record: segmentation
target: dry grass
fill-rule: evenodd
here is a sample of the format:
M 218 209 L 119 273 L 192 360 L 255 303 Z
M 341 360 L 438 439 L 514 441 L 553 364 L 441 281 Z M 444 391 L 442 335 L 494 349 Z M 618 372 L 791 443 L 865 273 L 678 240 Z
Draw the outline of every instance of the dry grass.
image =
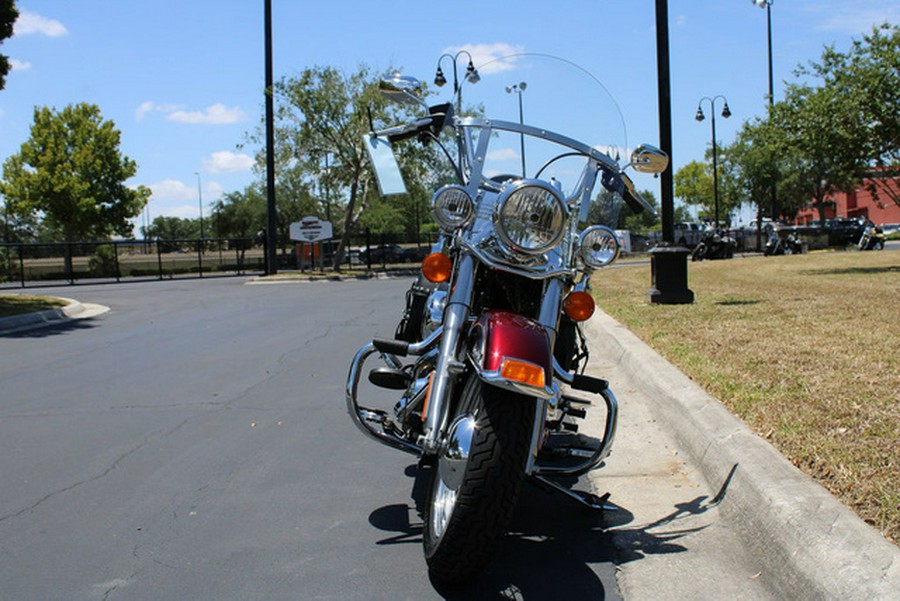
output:
M 595 278 L 595 294 L 601 307 L 629 328 L 712 394 L 804 471 L 811 475 L 887 537 L 900 542 L 900 252 L 841 252 L 696 263 L 689 267 L 689 286 L 697 296 L 693 305 L 650 305 L 645 298 L 650 282 L 650 266 L 612 269 Z
M 46 310 L 65 306 L 65 302 L 55 298 L 47 297 L 23 295 L 0 294 L 0 318 L 27 313 Z

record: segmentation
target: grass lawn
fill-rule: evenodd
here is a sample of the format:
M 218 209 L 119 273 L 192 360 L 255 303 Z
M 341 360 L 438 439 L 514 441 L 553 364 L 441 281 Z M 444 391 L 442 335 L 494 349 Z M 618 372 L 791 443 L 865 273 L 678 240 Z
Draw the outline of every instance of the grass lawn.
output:
M 805 472 L 812 476 L 888 538 L 900 543 L 900 252 L 830 252 L 695 263 L 689 265 L 689 286 L 697 296 L 693 305 L 650 305 L 645 297 L 651 282 L 650 266 L 609 269 L 593 277 L 597 303 L 719 400 Z
M 66 305 L 66 302 L 56 298 L 37 296 L 0 294 L 0 318 L 21 314 L 40 311 L 62 307 Z

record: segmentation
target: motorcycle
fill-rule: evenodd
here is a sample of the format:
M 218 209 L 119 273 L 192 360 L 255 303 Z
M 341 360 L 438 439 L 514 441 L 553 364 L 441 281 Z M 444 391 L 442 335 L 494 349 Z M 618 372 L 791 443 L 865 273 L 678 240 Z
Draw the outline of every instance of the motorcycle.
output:
M 881 227 L 876 226 L 872 223 L 867 223 L 864 228 L 857 245 L 858 250 L 874 250 L 876 249 L 883 250 L 886 238 Z
M 393 339 L 376 338 L 359 349 L 350 365 L 345 396 L 352 421 L 367 437 L 419 458 L 416 488 L 423 487 L 423 551 L 433 581 L 455 585 L 471 579 L 487 566 L 504 536 L 526 478 L 596 509 L 605 507 L 605 498 L 571 488 L 570 482 L 599 467 L 610 452 L 616 430 L 618 403 L 607 381 L 584 374 L 589 356 L 582 325 L 594 312 L 590 276 L 619 257 L 619 244 L 613 228 L 623 199 L 634 211 L 653 211 L 613 155 L 626 145 L 598 145 L 613 128 L 622 134 L 621 115 L 598 80 L 572 62 L 541 55 L 517 55 L 475 67 L 470 60 L 464 82 L 454 81 L 453 101 L 429 106 L 422 97 L 423 86 L 414 78 L 398 75 L 380 82 L 385 97 L 422 107 L 423 116 L 411 122 L 373 132 L 364 139 L 383 195 L 405 189 L 392 147 L 406 139 L 439 146 L 453 179 L 434 193 L 431 213 L 441 229 L 440 241 L 422 263 L 422 275 L 407 293 L 407 308 Z M 525 124 L 520 108 L 518 121 L 483 116 L 491 111 L 508 112 L 510 80 L 527 76 L 529 114 L 537 106 L 536 91 L 543 86 L 552 110 L 541 114 L 541 126 Z M 627 166 L 639 172 L 657 174 L 668 166 L 668 155 L 646 144 L 635 149 Z M 370 358 L 380 358 L 380 364 L 369 371 L 367 388 L 376 400 L 385 388 L 400 394 L 376 406 L 359 398 L 362 375 Z M 594 103 L 566 79 L 570 76 L 594 89 L 608 104 Z M 462 110 L 463 90 L 467 98 L 473 89 L 484 113 Z M 566 99 L 587 103 L 581 115 L 565 110 L 560 104 Z M 560 121 L 558 129 L 545 128 L 546 121 Z M 439 65 L 436 84 L 445 81 Z M 580 132 L 584 141 L 569 136 L 571 131 Z M 601 115 L 612 116 L 608 128 Z
M 737 245 L 736 240 L 723 231 L 717 230 L 711 227 L 706 232 L 703 238 L 692 251 L 691 255 L 692 261 L 699 261 L 705 259 L 728 259 L 733 258 Z
M 800 239 L 791 234 L 786 237 L 781 237 L 777 231 L 773 231 L 766 244 L 764 251 L 765 256 L 797 254 L 802 254 L 802 243 Z

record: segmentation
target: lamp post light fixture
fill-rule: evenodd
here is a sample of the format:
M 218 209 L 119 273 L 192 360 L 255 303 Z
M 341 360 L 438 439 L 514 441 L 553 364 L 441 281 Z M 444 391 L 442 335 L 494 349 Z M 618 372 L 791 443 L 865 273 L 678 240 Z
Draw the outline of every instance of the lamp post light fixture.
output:
M 505 89 L 507 93 L 516 93 L 518 97 L 519 119 L 519 124 L 524 125 L 522 92 L 528 87 L 525 81 L 511 86 L 507 86 Z M 526 178 L 525 146 L 524 141 L 524 134 L 520 133 L 520 147 L 522 171 L 522 177 Z
M 729 118 L 731 114 L 726 98 L 720 94 L 712 98 L 706 97 L 701 98 L 700 100 L 695 118 L 699 123 L 706 119 L 701 107 L 704 100 L 708 101 L 710 105 L 711 117 L 712 150 L 713 162 L 714 204 L 715 229 L 719 228 L 719 207 L 718 188 L 717 151 L 715 121 L 715 100 L 722 99 L 724 106 L 721 114 L 723 118 Z
M 480 76 L 474 65 L 472 56 L 467 50 L 460 50 L 454 54 L 446 53 L 440 56 L 437 65 L 436 74 L 434 80 L 435 85 L 441 87 L 448 82 L 442 70 L 441 65 L 444 58 L 450 58 L 453 66 L 453 86 L 454 94 L 457 98 L 457 112 L 461 112 L 461 99 L 460 86 L 457 69 L 457 62 L 460 56 L 464 54 L 468 57 L 468 62 L 465 74 L 465 80 L 472 84 L 474 84 L 480 81 Z

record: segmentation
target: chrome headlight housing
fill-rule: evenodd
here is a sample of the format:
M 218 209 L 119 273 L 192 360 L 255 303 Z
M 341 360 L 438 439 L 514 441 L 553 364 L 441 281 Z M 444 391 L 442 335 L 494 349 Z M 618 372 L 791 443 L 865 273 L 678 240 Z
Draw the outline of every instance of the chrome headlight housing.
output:
M 474 204 L 470 195 L 463 187 L 456 185 L 441 187 L 434 195 L 432 203 L 432 214 L 436 223 L 443 229 L 457 229 L 466 225 L 472 218 L 474 214 Z
M 613 230 L 605 226 L 597 225 L 588 228 L 581 233 L 579 247 L 579 253 L 586 266 L 596 269 L 610 264 L 615 261 L 619 254 L 620 248 L 618 237 Z
M 567 209 L 558 191 L 545 182 L 538 180 L 520 180 L 500 194 L 498 201 L 498 207 L 494 216 L 494 226 L 503 245 L 516 252 L 535 255 L 545 253 L 559 244 L 565 232 Z

